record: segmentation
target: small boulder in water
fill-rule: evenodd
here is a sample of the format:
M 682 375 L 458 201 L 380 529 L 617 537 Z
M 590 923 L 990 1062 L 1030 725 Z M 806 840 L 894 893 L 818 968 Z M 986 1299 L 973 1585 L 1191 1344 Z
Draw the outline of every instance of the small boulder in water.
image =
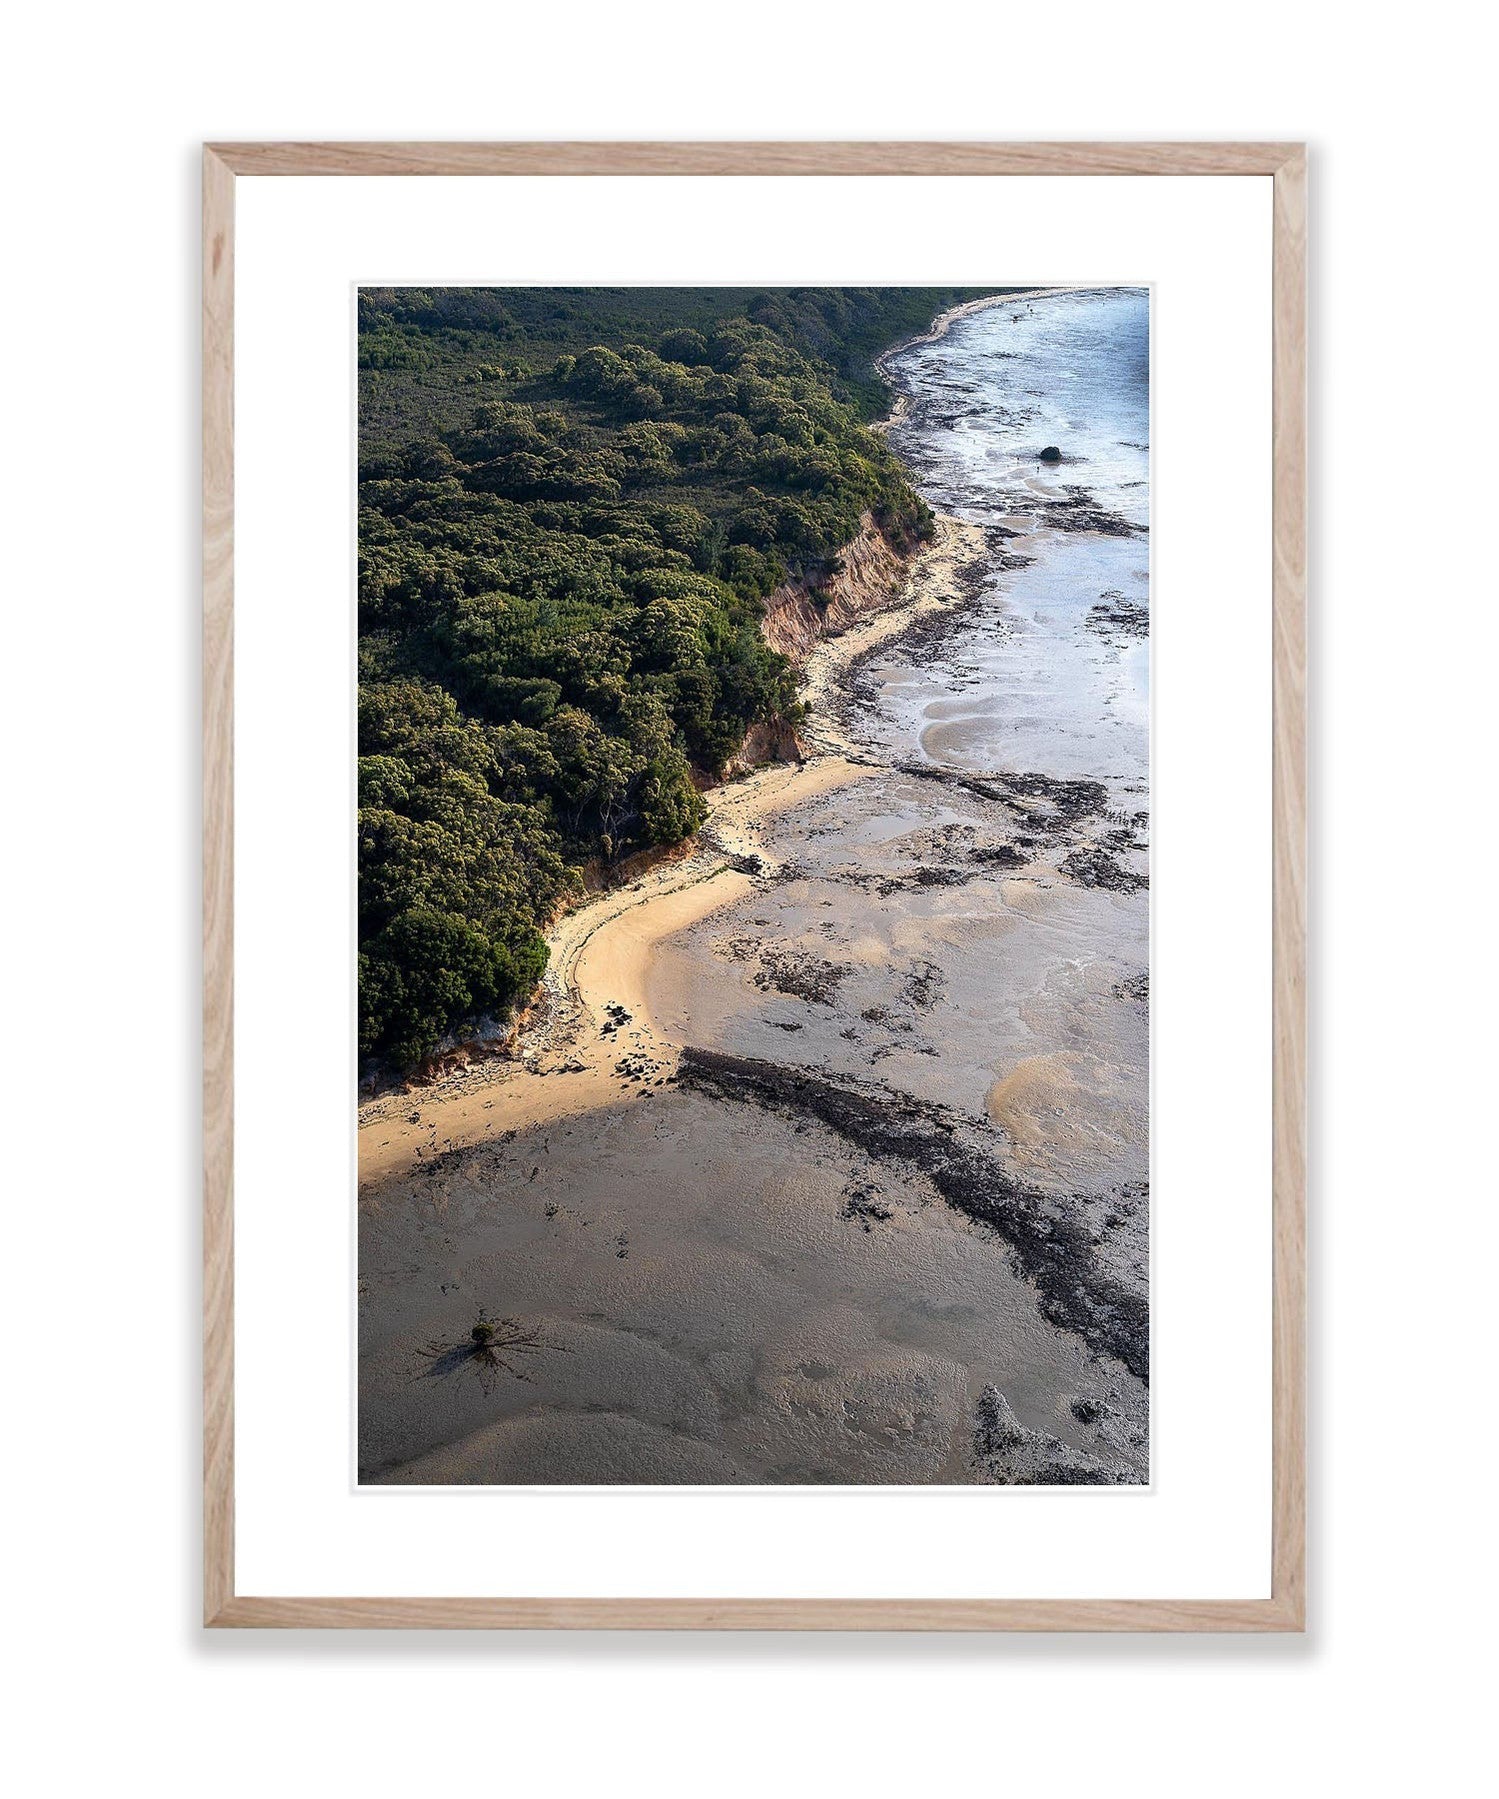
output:
M 1059 463 L 1062 459 L 1062 454 L 1058 446 L 1047 446 L 1040 451 L 1039 460 L 1045 463 Z

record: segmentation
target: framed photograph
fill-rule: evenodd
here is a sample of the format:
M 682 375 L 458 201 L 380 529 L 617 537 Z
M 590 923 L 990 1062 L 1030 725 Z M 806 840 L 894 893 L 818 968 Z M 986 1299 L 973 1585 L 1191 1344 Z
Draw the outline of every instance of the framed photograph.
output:
M 1304 1628 L 1305 154 L 1298 144 L 217 144 L 204 150 L 205 1618 L 209 1626 L 1294 1631 Z

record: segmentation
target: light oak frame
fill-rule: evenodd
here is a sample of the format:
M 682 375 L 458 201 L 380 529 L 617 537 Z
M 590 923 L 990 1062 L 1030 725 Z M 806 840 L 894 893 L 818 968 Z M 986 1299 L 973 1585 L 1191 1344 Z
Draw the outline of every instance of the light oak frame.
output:
M 204 146 L 203 169 L 203 649 L 204 1104 L 203 1332 L 205 1625 L 216 1627 L 1298 1632 L 1305 1628 L 1306 147 L 1298 143 L 236 143 Z M 233 437 L 234 191 L 237 176 L 1247 175 L 1273 178 L 1273 1296 L 1272 1594 L 1267 1599 L 1173 1600 L 258 1597 L 238 1594 L 234 1584 L 234 1467 L 233 1467 Z

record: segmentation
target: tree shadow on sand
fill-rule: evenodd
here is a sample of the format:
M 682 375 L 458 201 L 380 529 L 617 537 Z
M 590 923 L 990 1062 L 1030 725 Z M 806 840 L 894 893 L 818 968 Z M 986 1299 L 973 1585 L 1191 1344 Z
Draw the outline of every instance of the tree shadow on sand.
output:
M 474 1370 L 486 1395 L 492 1393 L 506 1375 L 528 1383 L 534 1378 L 525 1365 L 525 1358 L 547 1351 L 570 1353 L 565 1346 L 544 1340 L 538 1329 L 511 1318 L 489 1319 L 481 1312 L 466 1340 L 430 1342 L 420 1353 L 425 1364 L 416 1378 L 450 1378 L 469 1368 Z

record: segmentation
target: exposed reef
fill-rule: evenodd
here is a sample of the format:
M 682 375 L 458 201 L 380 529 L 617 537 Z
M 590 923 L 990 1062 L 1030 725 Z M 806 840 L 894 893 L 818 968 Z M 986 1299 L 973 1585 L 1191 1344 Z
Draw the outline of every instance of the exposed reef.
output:
M 995 1231 L 1010 1248 L 1017 1270 L 1036 1283 L 1042 1314 L 1060 1328 L 1079 1334 L 1096 1352 L 1116 1358 L 1141 1381 L 1149 1380 L 1149 1309 L 1144 1295 L 1130 1292 L 1100 1265 L 1087 1215 L 1088 1196 L 1063 1197 L 1045 1193 L 1012 1175 L 1004 1165 L 1002 1137 L 953 1109 L 874 1085 L 835 1079 L 816 1071 L 690 1047 L 682 1052 L 678 1073 L 681 1084 L 720 1097 L 814 1117 L 878 1161 L 889 1158 L 918 1166 L 953 1208 Z

